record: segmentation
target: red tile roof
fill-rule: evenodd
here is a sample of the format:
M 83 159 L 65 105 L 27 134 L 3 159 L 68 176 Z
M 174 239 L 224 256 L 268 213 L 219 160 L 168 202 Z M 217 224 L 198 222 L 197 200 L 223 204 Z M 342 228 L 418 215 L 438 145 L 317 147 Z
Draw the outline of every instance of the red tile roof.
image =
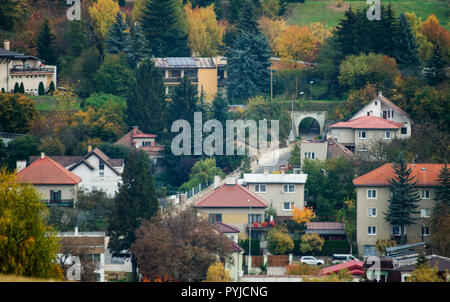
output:
M 154 134 L 150 134 L 140 133 L 136 133 L 138 134 L 133 134 L 132 137 L 135 138 L 154 138 L 157 136 Z
M 377 98 L 381 100 L 383 102 L 397 111 L 401 113 L 407 117 L 409 118 L 409 115 L 403 110 L 391 101 L 383 96 L 382 95 L 378 95 Z
M 306 222 L 307 229 L 322 230 L 341 230 L 345 228 L 345 223 L 337 222 L 308 222 L 307 224 Z
M 240 230 L 237 228 L 230 225 L 226 224 L 222 222 L 217 222 L 215 223 L 214 224 L 214 228 L 217 230 L 221 233 L 240 233 Z
M 367 173 L 353 180 L 354 186 L 389 186 L 388 178 L 389 180 L 395 177 L 392 164 L 388 163 Z M 438 175 L 440 174 L 440 170 L 445 166 L 442 164 L 409 164 L 408 167 L 410 167 L 412 171 L 411 175 L 416 177 L 412 181 L 418 181 L 416 185 L 421 186 L 436 186 L 440 184 L 437 181 Z
M 402 123 L 391 121 L 380 117 L 374 116 L 365 116 L 344 122 L 340 122 L 329 126 L 332 128 L 342 128 L 363 129 L 397 129 L 402 127 L 403 125 Z
M 347 269 L 354 275 L 359 275 L 364 274 L 363 269 L 363 264 L 364 263 L 359 260 L 354 260 L 350 261 L 339 264 L 324 268 L 320 271 L 319 275 L 326 275 L 339 272 L 340 270 Z
M 72 184 L 70 185 L 78 184 L 82 179 L 65 168 L 55 161 L 45 155 L 44 158 L 40 158 L 36 159 L 33 163 L 24 169 L 17 173 L 18 181 L 22 183 L 39 184 Z
M 195 202 L 195 207 L 199 207 L 230 208 L 240 207 L 246 208 L 251 206 L 253 208 L 264 208 L 268 206 L 265 200 L 255 194 L 254 194 L 240 185 L 236 184 L 232 185 L 224 184 L 217 188 L 201 198 Z M 250 199 L 250 203 L 248 202 Z

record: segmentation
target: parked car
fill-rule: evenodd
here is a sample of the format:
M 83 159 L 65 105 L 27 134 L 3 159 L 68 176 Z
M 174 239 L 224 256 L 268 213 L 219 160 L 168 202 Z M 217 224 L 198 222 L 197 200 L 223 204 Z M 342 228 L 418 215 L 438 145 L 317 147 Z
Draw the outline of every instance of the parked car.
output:
M 332 263 L 335 264 L 343 263 L 348 261 L 357 260 L 357 258 L 349 254 L 333 254 Z
M 302 256 L 300 262 L 303 263 L 313 265 L 324 265 L 324 261 L 316 258 L 312 256 Z

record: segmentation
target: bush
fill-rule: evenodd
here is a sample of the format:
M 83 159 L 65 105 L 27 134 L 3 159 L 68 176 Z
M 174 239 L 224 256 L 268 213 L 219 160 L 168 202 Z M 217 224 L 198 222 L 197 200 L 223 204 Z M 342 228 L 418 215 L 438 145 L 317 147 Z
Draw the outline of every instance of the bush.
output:
M 260 241 L 258 240 L 252 240 L 251 243 L 251 252 L 252 256 L 259 255 L 261 255 Z M 243 240 L 239 239 L 238 243 L 240 247 L 244 249 L 245 250 L 244 255 L 248 255 L 249 247 L 249 239 L 245 239 Z
M 45 89 L 43 83 L 44 82 L 40 82 L 38 88 L 38 94 L 40 95 L 44 95 L 45 93 Z
M 267 238 L 267 247 L 269 252 L 276 255 L 283 255 L 291 252 L 294 247 L 294 244 L 292 239 L 285 228 L 276 227 L 271 229 L 268 233 Z
M 348 241 L 346 240 L 325 240 L 321 251 L 314 253 L 318 256 L 330 256 L 334 254 L 348 254 L 349 252 L 349 248 Z M 300 250 L 300 244 L 301 240 L 297 239 L 299 240 L 294 240 L 294 245 L 293 254 L 296 255 L 302 256 L 303 255 L 308 255 L 311 253 L 302 253 Z
M 322 268 L 318 266 L 301 263 L 299 263 L 293 264 L 295 263 L 291 264 L 287 267 L 287 275 L 310 275 L 317 276 L 321 269 Z

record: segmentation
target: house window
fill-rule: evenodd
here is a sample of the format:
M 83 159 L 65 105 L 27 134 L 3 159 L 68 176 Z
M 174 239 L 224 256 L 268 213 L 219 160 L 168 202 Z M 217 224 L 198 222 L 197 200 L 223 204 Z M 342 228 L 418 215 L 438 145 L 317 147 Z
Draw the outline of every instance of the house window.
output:
M 430 232 L 429 227 L 421 227 L 421 234 L 424 236 L 429 236 L 430 234 Z
M 170 70 L 169 73 L 169 77 L 173 77 L 173 78 L 177 77 L 181 77 L 181 70 Z
M 100 254 L 91 254 L 91 261 L 95 262 L 96 263 L 100 262 Z
M 57 201 L 61 201 L 61 190 L 51 190 L 50 193 L 50 201 L 52 202 Z
M 384 137 L 382 138 L 386 139 L 390 139 L 391 137 L 391 132 L 389 131 L 385 131 L 384 133 Z
M 295 191 L 295 185 L 284 185 L 283 188 L 283 192 L 286 193 L 294 193 Z
M 99 174 L 100 177 L 104 177 L 104 171 L 100 171 Z
M 376 196 L 376 190 L 368 190 L 367 193 L 368 193 L 367 197 L 368 195 L 368 199 L 374 199 L 378 198 Z
M 368 208 L 368 217 L 375 217 L 377 216 L 376 212 L 376 208 Z
M 421 193 L 421 198 L 424 199 L 430 199 L 430 191 L 428 190 L 423 190 Z
M 256 222 L 261 223 L 262 221 L 262 214 L 248 214 L 248 223 L 250 224 Z
M 429 218 L 430 216 L 430 209 L 421 209 L 420 213 L 420 217 L 423 218 Z
M 305 158 L 314 159 L 315 157 L 315 153 L 313 152 L 305 152 Z
M 391 232 L 392 230 L 392 235 L 397 236 L 401 236 L 402 234 L 401 227 L 399 226 L 392 226 Z M 406 234 L 405 229 L 403 226 L 403 234 Z
M 193 69 L 195 70 L 186 70 L 185 72 L 185 76 L 192 78 L 196 78 L 198 77 L 198 73 L 197 69 Z
M 209 214 L 208 217 L 209 222 L 211 223 L 222 222 L 222 214 Z
M 255 187 L 255 192 L 260 193 L 265 193 L 266 191 L 266 185 L 264 184 L 256 184 Z
M 368 235 L 376 235 L 376 227 L 374 226 L 369 226 L 368 229 Z
M 359 131 L 358 134 L 358 139 L 366 139 L 366 131 Z
M 407 134 L 407 128 L 406 127 L 402 127 L 401 130 L 401 134 L 403 135 Z
M 143 141 L 142 144 L 143 147 L 147 147 L 151 146 L 151 142 L 149 141 Z
M 283 205 L 283 210 L 288 211 L 289 211 L 294 208 L 294 202 L 284 202 Z
M 104 161 L 103 160 L 99 160 L 99 170 L 104 170 Z

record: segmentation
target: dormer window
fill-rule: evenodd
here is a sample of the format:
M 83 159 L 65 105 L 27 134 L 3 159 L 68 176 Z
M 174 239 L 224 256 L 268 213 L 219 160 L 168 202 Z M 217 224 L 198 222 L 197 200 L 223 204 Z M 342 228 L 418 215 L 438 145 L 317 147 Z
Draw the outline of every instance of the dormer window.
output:
M 104 162 L 105 161 L 101 160 L 99 162 L 99 170 L 104 170 Z
M 143 147 L 147 147 L 151 146 L 151 141 L 143 141 L 142 144 Z

